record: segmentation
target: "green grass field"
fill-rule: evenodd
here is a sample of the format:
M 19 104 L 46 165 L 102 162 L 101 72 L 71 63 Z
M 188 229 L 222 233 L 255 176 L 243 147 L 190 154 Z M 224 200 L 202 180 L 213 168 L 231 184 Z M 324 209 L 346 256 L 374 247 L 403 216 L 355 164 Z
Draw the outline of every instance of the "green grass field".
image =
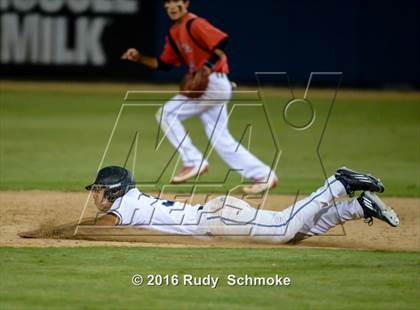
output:
M 0 308 L 5 309 L 16 309 L 31 305 L 31 309 L 72 309 L 76 308 L 113 309 L 272 309 L 419 309 L 419 276 L 420 258 L 418 253 L 396 253 L 337 250 L 293 249 L 195 249 L 131 248 L 31 249 L 2 248 L 0 252 L 2 258 L 0 262 L 2 277 L 0 284 Z M 135 274 L 159 274 L 205 276 L 209 274 L 221 278 L 217 288 L 184 286 L 152 287 L 145 285 L 138 287 L 131 285 L 131 277 Z M 226 280 L 229 273 L 238 276 L 273 276 L 277 274 L 290 277 L 291 286 L 255 287 L 229 287 Z
M 139 184 L 159 183 L 164 185 L 169 180 L 171 168 L 175 166 L 175 160 L 169 163 L 168 170 L 163 171 L 175 150 L 165 139 L 159 149 L 154 150 L 159 129 L 154 115 L 164 100 L 147 101 L 140 95 L 134 96 L 144 101 L 123 101 L 126 89 L 157 89 L 153 86 L 67 86 L 35 87 L 3 82 L 1 92 L 1 179 L 0 190 L 24 190 L 33 189 L 79 191 L 94 177 L 122 104 L 127 103 L 138 105 L 124 107 L 103 164 L 124 164 L 135 133 L 139 132 L 139 140 L 136 152 L 135 175 Z M 320 154 L 327 174 L 332 174 L 336 168 L 344 165 L 373 173 L 381 177 L 387 186 L 386 195 L 399 196 L 419 196 L 419 147 L 420 93 L 359 92 L 343 91 L 338 93 L 322 142 L 320 138 L 332 100 L 333 92 L 328 90 L 311 92 L 308 98 L 312 101 L 316 116 L 314 124 L 308 130 L 298 131 L 287 125 L 283 118 L 283 108 L 290 99 L 290 94 L 284 90 L 264 89 L 263 94 L 267 101 L 266 110 L 272 129 L 267 126 L 268 122 L 259 100 L 242 101 L 239 95 L 229 106 L 234 107 L 230 122 L 232 134 L 246 145 L 250 145 L 251 151 L 268 164 L 275 163 L 279 153 L 277 169 L 281 184 L 274 192 L 284 194 L 307 193 L 318 187 L 324 178 L 316 148 L 320 142 Z M 201 179 L 204 183 L 223 184 L 228 172 L 226 164 L 213 152 L 210 156 L 210 172 Z M 207 140 L 199 120 L 194 118 L 185 122 L 194 142 L 203 152 L 206 148 Z M 304 124 L 311 117 L 306 105 L 294 105 L 289 111 L 289 120 L 297 124 Z M 241 181 L 238 174 L 231 172 L 224 187 L 203 187 L 200 191 L 222 191 Z M 243 132 L 252 125 L 252 134 L 249 139 L 249 131 Z M 170 190 L 183 191 L 185 187 L 177 187 Z M 133 169 L 133 161 L 131 157 L 128 166 Z
M 420 305 L 420 256 L 418 252 L 395 252 L 290 248 L 256 249 L 204 248 L 14 248 L 2 247 L 0 251 L 0 309 L 7 309 L 192 309 L 418 309 Z M 286 90 L 264 89 L 264 95 L 267 100 L 266 110 L 272 128 L 267 127 L 267 119 L 259 101 L 241 101 L 238 97 L 230 106 L 235 106 L 230 123 L 232 134 L 246 145 L 265 162 L 272 163 L 277 153 L 281 154 L 276 170 L 282 183 L 273 192 L 283 194 L 307 193 L 318 187 L 324 178 L 316 150 L 319 143 L 321 160 L 328 174 L 343 165 L 370 172 L 381 177 L 387 188 L 385 195 L 420 197 L 420 151 L 420 93 L 377 92 L 344 90 L 339 92 L 322 141 L 320 139 L 331 104 L 332 92 L 327 90 L 311 92 L 309 96 L 316 112 L 315 122 L 308 130 L 298 131 L 287 125 L 281 113 L 290 96 Z M 153 86 L 42 84 L 0 82 L 0 190 L 40 190 L 81 191 L 94 177 L 122 104 L 126 89 L 157 89 Z M 157 181 L 159 187 L 168 180 L 170 173 L 162 170 L 174 150 L 165 140 L 158 150 L 154 149 L 158 128 L 154 115 L 161 101 L 142 101 L 123 109 L 103 164 L 124 164 L 135 132 L 139 134 L 138 149 L 130 155 L 128 167 L 134 168 L 137 182 L 146 186 Z M 200 287 L 134 287 L 130 282 L 132 274 L 203 275 L 221 276 L 221 282 L 216 289 Z M 225 279 L 229 273 L 237 275 L 265 276 L 282 275 L 293 279 L 290 287 L 227 287 Z M 223 184 L 228 169 L 216 153 L 210 156 L 211 170 L 201 181 L 225 186 L 202 185 L 200 191 L 222 191 L 238 183 L 241 179 L 233 172 Z M 199 120 L 191 119 L 186 122 L 195 143 L 204 151 L 207 140 Z M 304 104 L 290 108 L 289 120 L 299 124 L 305 123 L 310 115 Z M 171 187 L 170 191 L 186 191 L 188 187 Z M 251 139 L 244 129 L 252 128 Z M 176 162 L 170 162 L 168 167 L 173 168 Z

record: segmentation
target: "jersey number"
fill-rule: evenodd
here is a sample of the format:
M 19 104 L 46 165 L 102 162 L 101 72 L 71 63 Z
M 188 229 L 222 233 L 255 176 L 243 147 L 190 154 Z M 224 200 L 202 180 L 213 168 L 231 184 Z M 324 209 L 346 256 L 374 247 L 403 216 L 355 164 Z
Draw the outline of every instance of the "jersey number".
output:
M 165 201 L 161 204 L 167 207 L 172 207 L 175 203 L 176 202 L 172 201 L 167 200 Z

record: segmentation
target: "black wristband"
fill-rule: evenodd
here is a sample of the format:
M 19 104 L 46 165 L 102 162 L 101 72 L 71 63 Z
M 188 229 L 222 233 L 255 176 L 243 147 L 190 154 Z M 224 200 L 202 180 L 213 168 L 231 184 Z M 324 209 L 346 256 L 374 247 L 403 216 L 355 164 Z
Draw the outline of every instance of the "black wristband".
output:
M 211 70 L 215 65 L 220 59 L 220 56 L 218 54 L 214 53 L 213 53 L 209 59 L 205 62 L 205 65 L 209 67 Z

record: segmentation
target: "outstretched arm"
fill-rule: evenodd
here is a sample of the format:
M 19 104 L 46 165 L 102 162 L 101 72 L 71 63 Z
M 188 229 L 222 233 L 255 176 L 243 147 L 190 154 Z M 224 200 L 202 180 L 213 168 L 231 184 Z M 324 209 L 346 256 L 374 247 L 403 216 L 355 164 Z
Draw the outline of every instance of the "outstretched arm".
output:
M 119 224 L 119 220 L 117 216 L 113 214 L 106 214 L 96 219 L 93 224 L 89 224 L 91 225 L 100 226 L 115 226 Z M 86 225 L 90 225 L 88 224 L 83 224 Z
M 142 55 L 139 51 L 134 48 L 129 48 L 121 57 L 121 59 L 126 60 L 127 60 L 140 64 L 142 64 L 150 68 L 155 70 L 158 69 L 159 64 L 158 59 L 154 57 L 150 57 Z
M 31 231 L 19 232 L 18 236 L 22 238 L 68 238 L 73 235 L 77 226 L 97 226 L 110 227 L 115 226 L 119 224 L 118 218 L 114 215 L 110 214 L 106 214 L 98 218 L 88 218 L 84 219 L 80 222 L 74 222 L 66 224 L 55 226 L 51 226 L 47 224 L 40 225 L 40 228 Z
M 167 71 L 171 70 L 174 66 L 166 63 L 160 59 L 154 57 L 150 57 L 143 55 L 137 50 L 133 48 L 129 48 L 121 57 L 121 59 L 126 60 L 127 60 L 140 64 L 144 65 L 154 70 Z

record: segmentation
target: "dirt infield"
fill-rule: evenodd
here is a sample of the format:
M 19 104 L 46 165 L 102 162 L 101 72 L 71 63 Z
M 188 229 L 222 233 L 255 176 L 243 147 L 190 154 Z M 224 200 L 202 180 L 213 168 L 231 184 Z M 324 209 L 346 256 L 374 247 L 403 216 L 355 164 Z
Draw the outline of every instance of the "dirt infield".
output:
M 278 247 L 273 245 L 225 241 L 206 241 L 196 240 L 188 237 L 135 235 L 127 237 L 127 232 L 120 236 L 89 238 L 97 241 L 85 240 L 43 239 L 22 239 L 16 235 L 20 231 L 35 229 L 41 226 L 49 226 L 67 223 L 78 220 L 88 197 L 87 193 L 73 193 L 30 191 L 24 192 L 0 192 L 0 203 L 1 207 L 0 220 L 0 246 L 27 247 L 119 246 L 154 246 L 177 247 L 193 246 L 212 247 L 218 246 L 237 247 Z M 401 224 L 399 228 L 393 228 L 380 221 L 375 221 L 374 225 L 370 227 L 362 221 L 353 221 L 337 227 L 327 235 L 314 237 L 295 245 L 282 245 L 282 247 L 316 247 L 387 250 L 420 251 L 420 198 L 385 198 L 384 200 L 394 208 L 400 216 Z M 271 195 L 267 201 L 266 209 L 280 210 L 285 208 L 294 201 L 295 197 L 287 196 Z M 85 216 L 94 216 L 95 210 L 91 202 L 89 202 L 86 209 Z M 198 195 L 196 199 L 203 199 Z

